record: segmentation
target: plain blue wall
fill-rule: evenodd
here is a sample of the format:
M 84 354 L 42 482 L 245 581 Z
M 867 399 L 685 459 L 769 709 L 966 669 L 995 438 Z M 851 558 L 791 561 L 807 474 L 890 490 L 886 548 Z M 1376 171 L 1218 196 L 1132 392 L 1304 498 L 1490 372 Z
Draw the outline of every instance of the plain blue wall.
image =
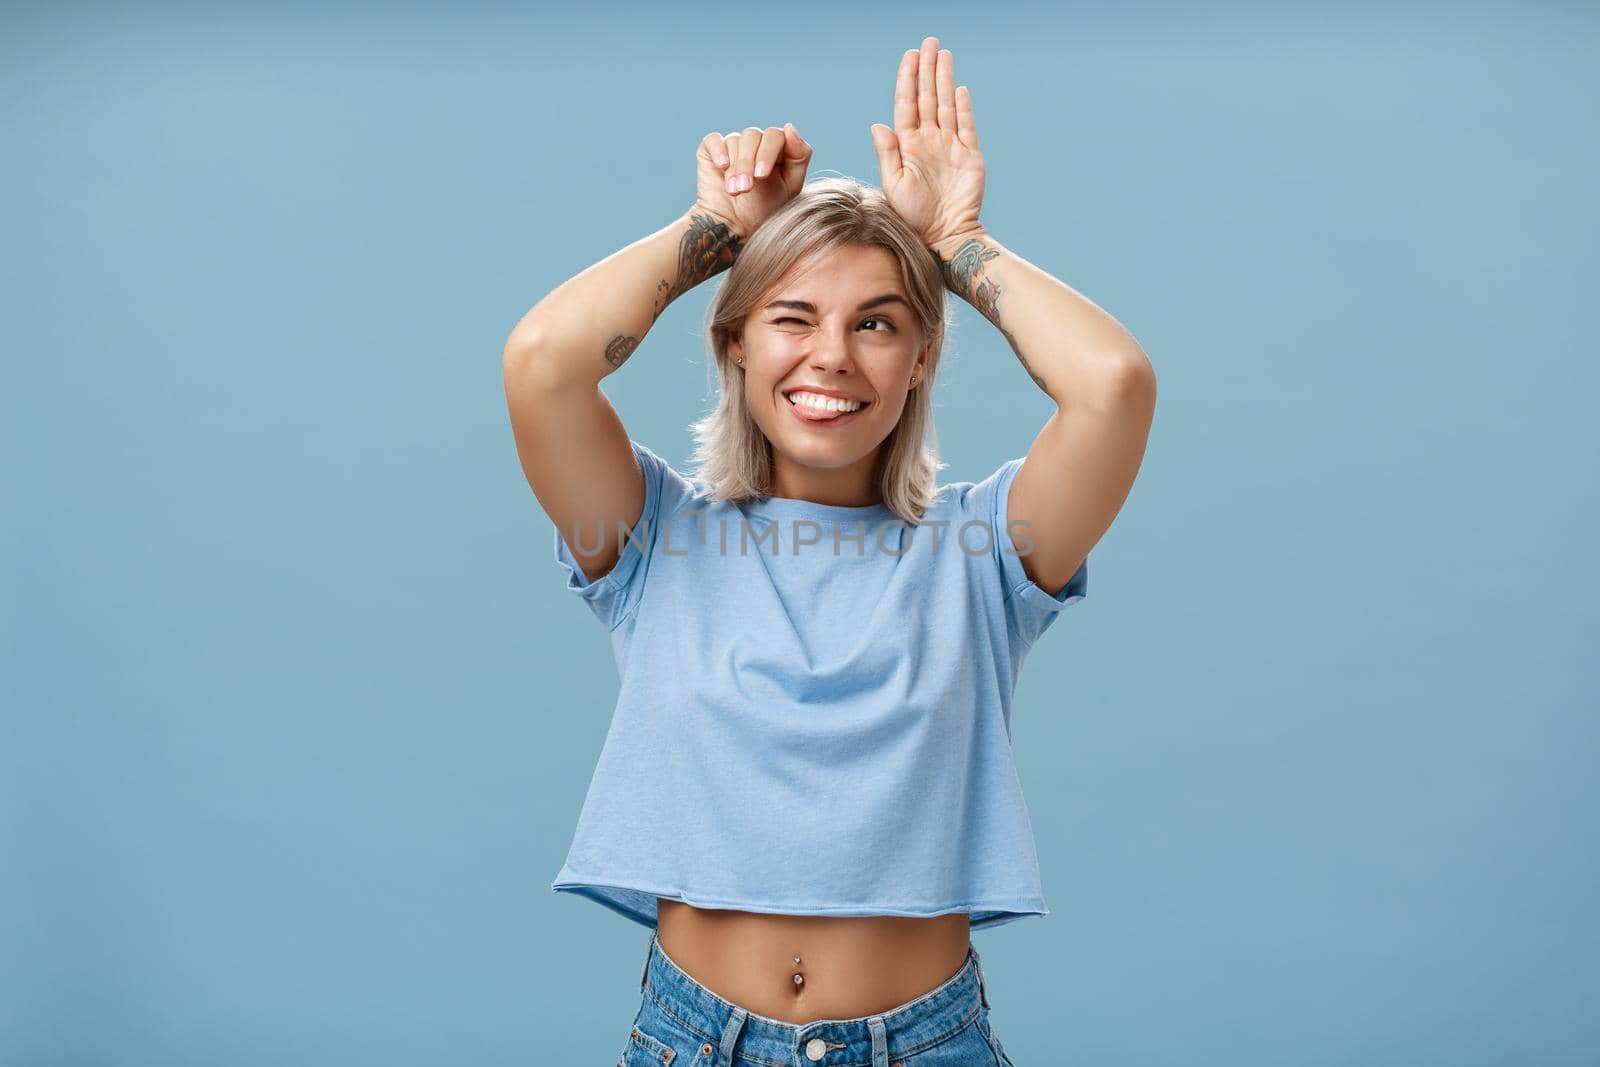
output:
M 607 641 L 550 558 L 551 531 L 517 466 L 500 380 L 500 345 L 522 311 L 574 272 L 667 223 L 692 200 L 694 147 L 706 131 L 793 121 L 817 149 L 812 171 L 879 181 L 867 126 L 888 120 L 898 54 L 937 33 L 972 92 L 990 173 L 984 217 L 997 239 L 1099 302 L 1135 334 L 1160 372 L 1160 408 L 1140 482 L 1094 559 L 1092 589 L 1032 658 L 1018 691 L 1016 744 L 1054 914 L 981 934 L 1000 1034 L 1019 1065 L 1578 1065 L 1600 1060 L 1596 621 L 1596 218 L 1596 11 L 1580 6 L 1328 5 L 1141 5 L 1016 13 L 987 4 L 889 13 L 852 5 L 556 14 L 512 7 L 7 5 L 0 19 L 4 236 L 4 708 L 0 748 L 0 1061 L 9 1064 L 336 1065 L 610 1063 L 624 1047 L 647 932 L 586 901 L 551 893 L 616 694 Z M 1050 412 L 992 326 L 965 305 L 936 404 L 949 481 L 980 477 L 1025 448 Z M 676 302 L 606 389 L 633 433 L 681 467 L 712 390 L 698 329 L 710 288 Z

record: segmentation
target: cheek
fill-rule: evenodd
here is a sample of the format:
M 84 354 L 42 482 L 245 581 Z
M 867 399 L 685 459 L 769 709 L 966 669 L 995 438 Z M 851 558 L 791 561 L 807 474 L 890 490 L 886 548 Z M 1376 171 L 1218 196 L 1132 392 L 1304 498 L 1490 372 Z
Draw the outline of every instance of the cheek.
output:
M 757 354 L 757 360 L 770 368 L 781 368 L 791 366 L 796 361 L 805 357 L 807 350 L 807 345 L 801 336 L 790 334 L 773 334 L 763 338 Z
M 772 417 L 777 404 L 787 403 L 777 392 L 778 384 L 783 380 L 780 374 L 774 374 L 772 365 L 759 365 L 744 376 L 744 397 L 746 406 L 754 418 L 765 426 Z

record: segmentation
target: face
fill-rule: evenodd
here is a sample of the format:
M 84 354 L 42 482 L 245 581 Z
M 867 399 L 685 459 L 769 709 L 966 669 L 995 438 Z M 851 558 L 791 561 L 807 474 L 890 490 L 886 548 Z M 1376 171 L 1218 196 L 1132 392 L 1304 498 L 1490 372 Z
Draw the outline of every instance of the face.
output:
M 832 250 L 799 265 L 745 319 L 742 338 L 729 343 L 732 357 L 743 357 L 745 396 L 752 416 L 771 444 L 774 455 L 774 494 L 848 506 L 880 502 L 871 481 L 878 449 L 900 420 L 911 388 L 924 388 L 928 345 L 906 296 L 897 259 L 881 248 L 848 247 Z M 846 399 L 845 412 L 821 397 L 834 394 Z

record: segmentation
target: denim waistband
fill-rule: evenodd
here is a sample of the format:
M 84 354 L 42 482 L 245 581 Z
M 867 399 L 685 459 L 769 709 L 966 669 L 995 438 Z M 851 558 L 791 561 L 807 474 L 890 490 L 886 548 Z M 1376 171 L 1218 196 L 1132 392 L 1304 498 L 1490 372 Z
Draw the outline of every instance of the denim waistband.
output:
M 978 952 L 969 942 L 967 959 L 958 972 L 931 991 L 887 1011 L 853 1018 L 819 1020 L 804 1024 L 787 1023 L 748 1011 L 701 985 L 669 958 L 659 943 L 659 932 L 653 929 L 641 974 L 641 990 L 680 1024 L 720 1050 L 716 1063 L 732 1063 L 736 1046 L 740 1056 L 779 1064 L 825 1062 L 822 1066 L 853 1063 L 887 1064 L 891 1039 L 895 1058 L 908 1058 L 921 1049 L 940 1043 L 971 1023 L 981 1010 L 990 1008 Z

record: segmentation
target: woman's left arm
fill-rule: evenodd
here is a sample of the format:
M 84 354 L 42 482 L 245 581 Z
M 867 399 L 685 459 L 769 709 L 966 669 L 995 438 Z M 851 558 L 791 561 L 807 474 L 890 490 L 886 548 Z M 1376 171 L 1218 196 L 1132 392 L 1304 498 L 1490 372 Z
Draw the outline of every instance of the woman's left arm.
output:
M 1129 495 L 1145 453 L 1156 400 L 1156 373 L 1141 347 L 1117 320 L 1080 293 L 1002 246 L 981 228 L 933 245 L 949 288 L 974 306 L 999 329 L 1035 384 L 1055 401 L 1056 408 L 1030 446 L 1010 489 L 1006 532 L 1021 532 L 1027 539 L 1014 543 L 1030 578 L 1052 596 L 1059 593 L 1112 524 Z
M 998 244 L 979 220 L 986 173 L 968 89 L 954 82 L 952 53 L 929 36 L 919 49 L 903 52 L 896 75 L 893 128 L 874 123 L 871 130 L 886 199 L 938 257 L 948 287 L 971 303 L 1000 330 L 1036 385 L 1056 402 L 1057 409 L 1037 435 L 1010 487 L 1005 530 L 993 532 L 996 538 L 1018 531 L 1012 542 L 1030 579 L 1053 596 L 1062 590 L 1121 511 L 1142 462 L 1154 413 L 1156 390 L 1154 370 L 1139 344 L 1114 318 L 1076 291 Z

